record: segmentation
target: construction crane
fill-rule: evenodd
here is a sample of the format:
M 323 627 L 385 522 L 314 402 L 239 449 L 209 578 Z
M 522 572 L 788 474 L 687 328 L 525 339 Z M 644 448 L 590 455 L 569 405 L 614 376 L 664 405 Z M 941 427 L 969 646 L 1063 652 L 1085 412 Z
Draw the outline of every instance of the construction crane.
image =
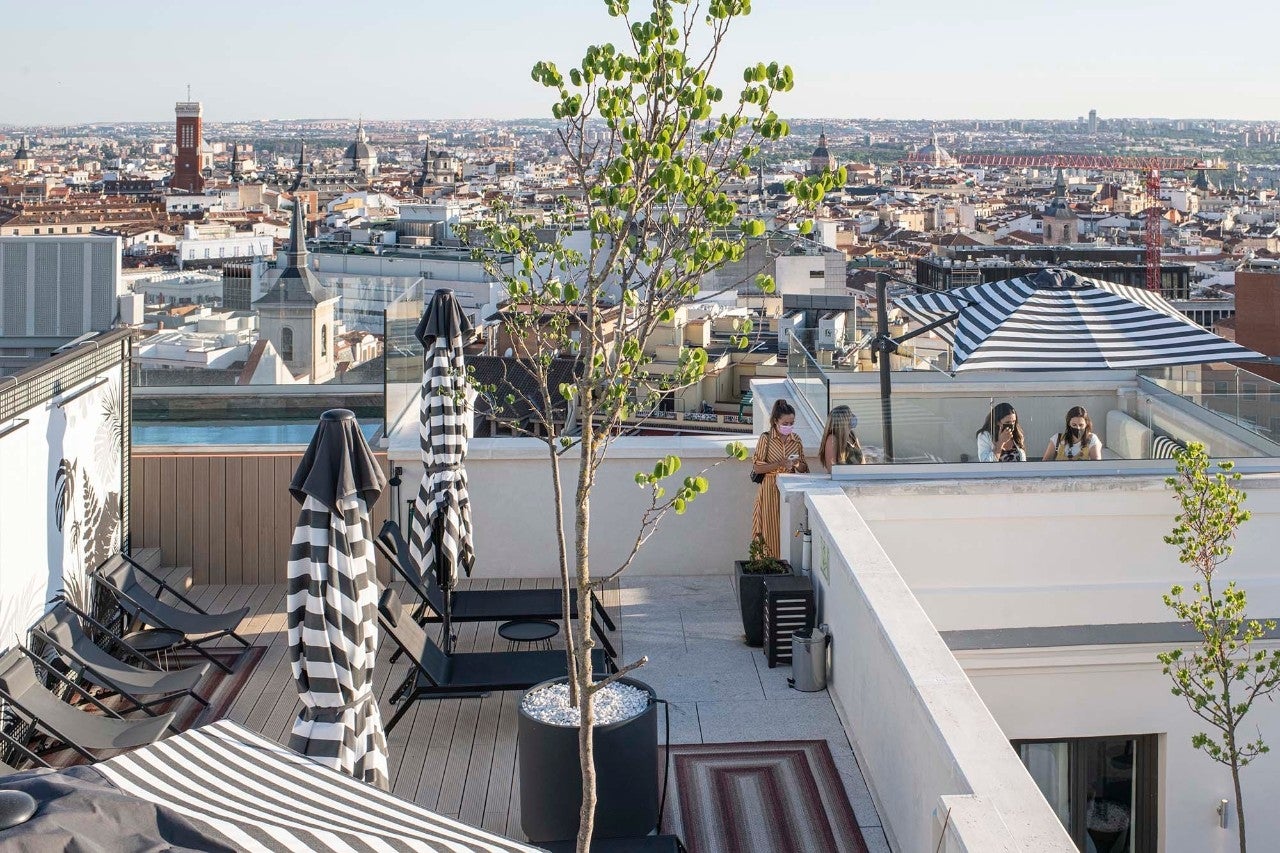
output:
M 1030 168 L 1056 168 L 1144 171 L 1152 167 L 1167 171 L 1223 168 L 1217 161 L 1188 157 L 1140 157 L 1061 153 L 1044 153 L 1028 155 L 962 153 L 950 152 L 950 157 L 963 166 Z M 935 155 L 923 152 L 911 152 L 905 156 L 901 163 L 933 165 Z
M 1162 276 L 1161 261 L 1161 226 L 1162 218 L 1159 194 L 1161 187 L 1160 172 L 1158 167 L 1153 161 L 1146 172 L 1145 227 L 1145 241 L 1146 289 L 1156 293 L 1160 293 Z
M 1145 177 L 1144 213 L 1145 289 L 1159 293 L 1161 289 L 1161 237 L 1162 207 L 1160 203 L 1161 171 L 1217 170 L 1225 167 L 1218 161 L 1186 157 L 1138 157 L 1061 153 L 1045 153 L 1030 155 L 951 153 L 950 157 L 961 166 L 1028 168 L 1066 168 L 1133 171 Z M 903 159 L 904 163 L 933 164 L 936 154 L 912 152 Z

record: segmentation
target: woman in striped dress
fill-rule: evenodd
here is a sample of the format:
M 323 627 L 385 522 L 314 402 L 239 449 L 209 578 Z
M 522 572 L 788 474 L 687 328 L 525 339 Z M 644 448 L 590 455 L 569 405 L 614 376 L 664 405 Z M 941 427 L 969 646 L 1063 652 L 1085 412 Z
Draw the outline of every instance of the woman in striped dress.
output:
M 780 399 L 775 402 L 770 415 L 770 428 L 758 439 L 753 464 L 753 472 L 762 476 L 755 502 L 753 521 L 753 538 L 763 538 L 768 554 L 780 557 L 780 523 L 779 519 L 780 497 L 776 481 L 779 473 L 807 473 L 809 469 L 805 460 L 802 440 L 794 433 L 795 411 L 788 401 Z

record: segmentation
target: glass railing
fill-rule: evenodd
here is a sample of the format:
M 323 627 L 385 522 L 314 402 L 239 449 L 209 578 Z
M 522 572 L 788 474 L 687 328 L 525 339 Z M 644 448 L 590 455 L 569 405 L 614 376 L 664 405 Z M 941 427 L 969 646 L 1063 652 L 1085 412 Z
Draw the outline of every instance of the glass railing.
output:
M 802 343 L 802 335 L 798 336 L 795 330 L 789 330 L 788 334 L 787 375 L 813 418 L 820 422 L 825 421 L 829 408 L 829 380 L 817 360 Z
M 424 279 L 420 279 L 385 308 L 383 329 L 384 339 L 384 419 L 387 434 L 391 435 L 402 418 L 411 411 L 416 411 L 423 376 L 424 350 L 414 334 L 424 312 L 424 296 L 428 282 Z
M 1206 445 L 1213 458 L 1280 458 L 1280 445 L 1263 434 L 1243 428 L 1196 408 L 1159 387 L 1152 386 L 1144 392 L 1111 390 L 1058 395 L 1023 392 L 993 397 L 987 394 L 949 395 L 896 390 L 887 410 L 877 394 L 844 395 L 838 385 L 831 406 L 847 405 L 856 419 L 855 431 L 868 463 L 888 462 L 886 435 L 892 435 L 893 463 L 963 463 L 980 461 L 980 433 L 995 405 L 1010 404 L 1022 436 L 1007 458 L 1040 462 L 1047 453 L 1052 461 L 1059 456 L 1053 438 L 1065 429 L 1069 409 L 1083 405 L 1091 420 L 1103 461 L 1170 458 L 1176 444 L 1197 441 Z M 1061 456 L 1080 462 L 1082 448 L 1066 445 Z
M 1205 409 L 1235 426 L 1272 441 L 1280 441 L 1280 384 L 1257 374 L 1228 364 L 1177 366 L 1143 371 L 1144 377 L 1152 383 Z

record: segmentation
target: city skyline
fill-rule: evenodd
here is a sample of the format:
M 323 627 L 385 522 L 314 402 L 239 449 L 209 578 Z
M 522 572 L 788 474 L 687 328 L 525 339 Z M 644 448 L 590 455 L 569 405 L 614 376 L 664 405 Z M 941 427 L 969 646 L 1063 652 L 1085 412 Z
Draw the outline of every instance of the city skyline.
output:
M 47 39 L 15 39 L 9 49 L 10 84 L 0 96 L 0 124 L 16 126 L 163 121 L 187 92 L 204 103 L 210 122 L 365 117 L 375 121 L 544 118 L 551 99 L 528 75 L 539 58 L 570 66 L 590 43 L 615 41 L 626 34 L 598 0 L 567 0 L 549 11 L 506 0 L 441 8 L 395 3 L 379 8 L 380 16 L 352 17 L 348 6 L 324 0 L 299 9 L 234 2 L 221 7 L 234 26 L 215 27 L 189 10 L 142 2 L 117 3 L 108 19 L 94 3 L 70 3 L 54 27 L 42 22 L 42 33 L 76 44 L 75 51 L 50 51 Z M 1212 42 L 1200 51 L 1171 48 L 1189 39 L 1201 7 L 1190 2 L 1138 3 L 1122 9 L 1094 0 L 1050 11 L 999 0 L 982 8 L 981 21 L 934 0 L 920 0 L 907 20 L 893 8 L 840 6 L 820 2 L 798 5 L 756 0 L 752 15 L 734 26 L 720 60 L 721 83 L 731 99 L 742 67 L 760 60 L 790 63 L 798 85 L 776 103 L 779 114 L 800 118 L 933 120 L 1072 119 L 1096 108 L 1100 117 L 1266 121 L 1280 119 L 1280 97 L 1268 83 L 1280 72 L 1280 57 L 1238 45 L 1230 57 Z M 31 8 L 0 0 L 7 21 L 20 22 Z M 1280 22 L 1280 13 L 1267 9 L 1251 17 L 1262 32 L 1269 16 Z M 204 50 L 183 50 L 193 38 L 207 43 Z

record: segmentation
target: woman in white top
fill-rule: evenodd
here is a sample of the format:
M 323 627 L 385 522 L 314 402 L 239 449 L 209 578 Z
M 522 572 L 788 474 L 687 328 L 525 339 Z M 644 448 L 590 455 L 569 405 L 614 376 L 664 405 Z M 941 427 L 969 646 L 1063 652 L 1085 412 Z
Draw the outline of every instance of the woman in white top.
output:
M 976 435 L 978 462 L 1003 462 L 1026 461 L 1025 444 L 1025 437 L 1019 425 L 1017 412 L 1011 404 L 1004 402 L 994 405 Z
M 1043 461 L 1057 460 L 1066 461 L 1101 460 L 1102 442 L 1092 429 L 1092 422 L 1085 408 L 1081 406 L 1074 406 L 1067 412 L 1064 430 L 1052 437 L 1041 460 Z

